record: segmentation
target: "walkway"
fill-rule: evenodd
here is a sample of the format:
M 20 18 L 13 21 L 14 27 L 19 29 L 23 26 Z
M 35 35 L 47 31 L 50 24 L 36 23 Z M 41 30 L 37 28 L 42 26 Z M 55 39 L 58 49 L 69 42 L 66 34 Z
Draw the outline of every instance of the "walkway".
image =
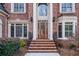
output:
M 57 53 L 28 53 L 26 54 L 24 55 L 26 56 L 61 56 Z

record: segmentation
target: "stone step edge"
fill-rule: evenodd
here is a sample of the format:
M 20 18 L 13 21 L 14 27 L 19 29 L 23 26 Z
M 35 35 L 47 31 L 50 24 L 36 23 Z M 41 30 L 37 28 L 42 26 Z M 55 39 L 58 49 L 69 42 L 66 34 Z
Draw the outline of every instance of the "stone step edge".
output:
M 29 44 L 56 44 L 53 42 L 32 42 Z
M 44 51 L 51 52 L 49 51 L 53 52 L 53 51 L 57 52 L 59 50 L 27 50 L 30 51 L 36 51 L 41 52 L 39 51 L 44 52 Z
M 57 45 L 55 44 L 43 44 L 35 43 L 37 44 L 33 43 L 30 43 L 31 46 L 32 44 L 35 45 L 33 44 L 37 45 L 35 44 L 40 45 Z
M 55 47 L 28 47 L 31 48 L 57 48 Z

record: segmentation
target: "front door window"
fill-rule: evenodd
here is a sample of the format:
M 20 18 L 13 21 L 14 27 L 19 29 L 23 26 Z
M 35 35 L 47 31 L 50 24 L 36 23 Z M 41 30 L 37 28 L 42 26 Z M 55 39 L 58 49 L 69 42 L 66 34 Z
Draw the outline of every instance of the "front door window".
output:
M 41 39 L 47 39 L 48 37 L 48 25 L 47 21 L 38 21 L 38 38 Z

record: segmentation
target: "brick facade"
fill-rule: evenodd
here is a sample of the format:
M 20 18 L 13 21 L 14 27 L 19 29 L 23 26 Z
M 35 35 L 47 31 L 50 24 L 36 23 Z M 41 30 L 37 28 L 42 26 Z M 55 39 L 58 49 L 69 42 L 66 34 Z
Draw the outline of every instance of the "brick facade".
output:
M 3 24 L 2 25 L 2 30 L 3 28 L 2 33 L 2 37 L 8 37 L 8 21 L 11 20 L 16 20 L 17 19 L 29 21 L 29 32 L 32 32 L 33 30 L 33 3 L 26 3 L 26 13 L 22 14 L 18 13 L 11 13 L 11 3 L 5 3 L 5 5 L 4 5 L 6 10 L 9 12 L 9 17 L 8 17 L 4 15 L 5 16 L 0 15 L 0 17 L 2 20 Z M 53 5 L 53 19 L 52 17 L 53 21 L 53 34 L 54 36 L 52 37 L 57 38 L 58 26 L 58 21 L 59 19 L 58 18 L 64 15 L 69 16 L 74 16 L 72 15 L 77 16 L 77 22 L 78 20 L 77 25 L 79 25 L 79 20 L 78 22 L 79 16 L 79 5 L 77 2 L 75 5 L 75 13 L 71 13 L 67 14 L 69 13 L 65 14 L 61 14 L 60 12 L 60 8 L 59 3 L 55 3 L 51 4 Z M 77 26 L 77 30 L 78 36 L 79 34 L 78 29 L 79 31 L 79 26 Z

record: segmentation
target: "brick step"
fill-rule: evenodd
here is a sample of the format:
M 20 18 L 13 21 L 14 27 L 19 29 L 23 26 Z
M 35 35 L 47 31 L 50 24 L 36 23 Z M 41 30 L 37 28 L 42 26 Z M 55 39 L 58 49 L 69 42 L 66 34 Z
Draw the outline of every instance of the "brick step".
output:
M 55 47 L 30 47 L 27 49 L 32 50 L 55 50 L 57 48 Z
M 56 50 L 30 50 L 26 51 L 29 52 L 34 53 L 32 52 L 36 53 L 40 53 L 38 52 L 44 53 L 42 52 L 47 53 L 53 53 L 51 52 L 55 53 L 53 52 L 59 52 Z
M 55 42 L 53 40 L 43 39 L 37 39 L 39 40 L 35 40 L 29 41 L 28 45 L 29 43 L 30 45 L 28 48 L 28 52 L 51 52 L 49 53 L 53 52 L 57 52 L 57 50 Z
M 55 42 L 31 42 L 31 44 L 55 44 Z
M 42 40 L 32 40 L 32 42 L 55 42 L 52 40 L 44 40 L 40 39 Z
M 30 44 L 31 47 L 55 47 L 55 44 Z

